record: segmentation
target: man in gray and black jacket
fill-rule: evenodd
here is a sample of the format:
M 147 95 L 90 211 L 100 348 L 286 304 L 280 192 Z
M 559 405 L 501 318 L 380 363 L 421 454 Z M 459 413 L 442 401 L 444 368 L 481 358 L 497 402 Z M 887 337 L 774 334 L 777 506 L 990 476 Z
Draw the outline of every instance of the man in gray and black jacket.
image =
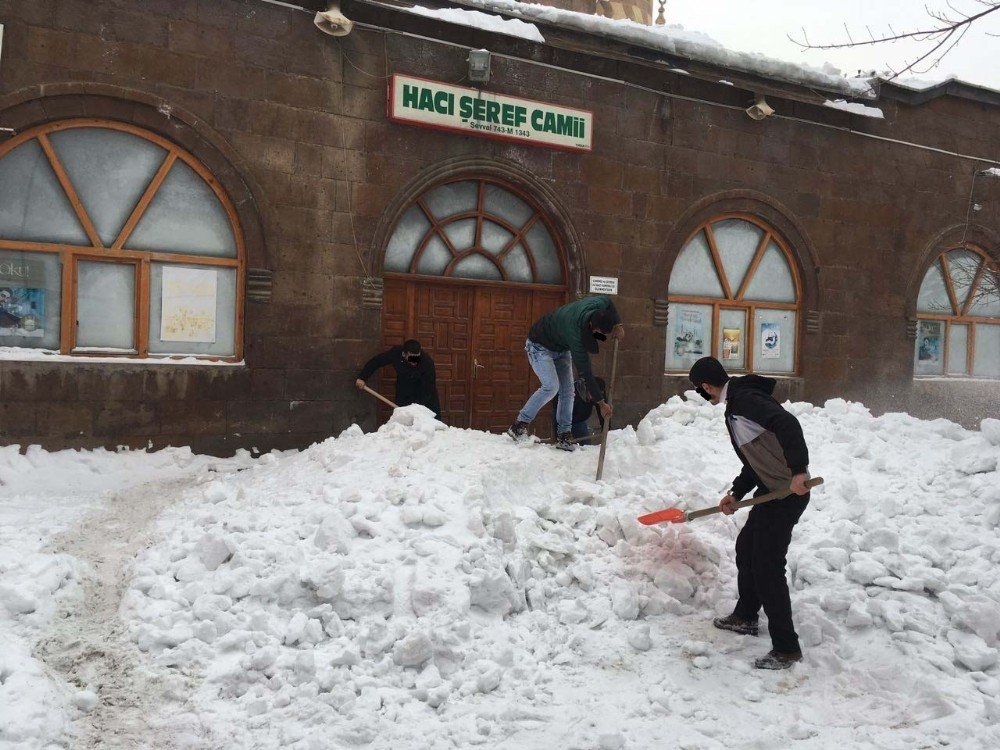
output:
M 731 378 L 719 361 L 712 357 L 704 357 L 694 364 L 689 375 L 699 394 L 714 404 L 725 403 L 726 426 L 733 446 L 744 467 L 720 505 L 723 514 L 733 514 L 732 504 L 754 489 L 757 496 L 786 486 L 792 489 L 787 497 L 753 507 L 736 543 L 739 599 L 732 615 L 714 620 L 715 627 L 743 634 L 757 635 L 759 609 L 764 608 L 772 642 L 772 652 L 753 663 L 759 669 L 783 669 L 802 659 L 802 654 L 792 620 L 790 598 L 785 574 L 786 556 L 793 529 L 808 504 L 808 451 L 799 421 L 772 398 L 776 380 L 754 375 Z

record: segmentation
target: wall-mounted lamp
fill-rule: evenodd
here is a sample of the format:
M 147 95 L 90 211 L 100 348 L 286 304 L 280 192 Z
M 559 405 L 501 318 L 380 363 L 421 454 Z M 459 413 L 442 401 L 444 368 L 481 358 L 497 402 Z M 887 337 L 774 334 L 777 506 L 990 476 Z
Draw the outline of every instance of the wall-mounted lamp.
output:
M 766 101 L 763 94 L 757 94 L 755 97 L 755 103 L 748 107 L 745 111 L 750 118 L 756 121 L 760 121 L 775 113 L 775 111 Z
M 491 56 L 489 51 L 484 49 L 470 50 L 468 58 L 468 78 L 470 82 L 476 83 L 487 84 L 490 78 L 490 60 Z
M 346 36 L 351 33 L 353 26 L 353 22 L 341 13 L 339 0 L 335 0 L 330 3 L 327 11 L 321 12 L 317 12 L 314 18 L 314 23 L 321 31 L 332 36 Z

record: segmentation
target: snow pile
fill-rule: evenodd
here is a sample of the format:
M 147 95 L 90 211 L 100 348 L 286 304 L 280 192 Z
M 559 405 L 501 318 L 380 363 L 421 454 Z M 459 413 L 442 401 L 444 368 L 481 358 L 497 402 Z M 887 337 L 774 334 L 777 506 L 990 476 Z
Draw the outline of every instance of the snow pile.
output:
M 76 558 L 53 550 L 54 540 L 89 511 L 99 506 L 106 493 L 160 479 L 179 477 L 202 471 L 216 463 L 216 459 L 194 456 L 189 449 L 170 449 L 151 454 L 145 452 L 73 451 L 46 452 L 33 445 L 22 456 L 16 444 L 0 448 L 0 748 L 47 748 L 64 738 L 76 710 L 89 711 L 93 694 L 62 683 L 32 653 L 62 602 L 79 596 L 88 571 Z
M 388 424 L 368 436 L 356 428 L 295 455 L 264 457 L 250 470 L 220 477 L 160 518 L 161 541 L 140 557 L 122 612 L 132 637 L 156 673 L 192 681 L 173 709 L 185 712 L 188 746 L 440 748 L 449 747 L 594 748 L 698 747 L 858 747 L 913 748 L 925 739 L 971 747 L 1000 746 L 1000 539 L 1000 422 L 985 419 L 981 432 L 896 414 L 874 419 L 863 407 L 837 400 L 820 407 L 793 403 L 812 448 L 813 470 L 826 478 L 798 527 L 789 556 L 794 609 L 807 660 L 789 673 L 758 673 L 748 663 L 767 650 L 767 638 L 736 637 L 711 628 L 710 617 L 730 611 L 735 595 L 734 538 L 746 515 L 654 528 L 639 526 L 635 516 L 666 506 L 701 507 L 717 502 L 738 470 L 718 409 L 691 394 L 655 408 L 637 427 L 612 432 L 604 483 L 593 483 L 596 447 L 566 454 L 548 447 L 512 444 L 506 437 L 442 426 L 422 406 L 398 409 Z
M 842 99 L 836 100 L 828 100 L 824 102 L 824 106 L 859 115 L 876 119 L 884 119 L 884 113 L 880 108 L 870 106 L 855 102 L 849 102 Z
M 839 69 L 828 62 L 821 67 L 783 61 L 757 53 L 740 52 L 728 49 L 704 33 L 687 30 L 678 25 L 648 26 L 629 20 L 615 20 L 598 16 L 512 0 L 456 0 L 457 4 L 469 6 L 533 21 L 539 21 L 644 47 L 684 58 L 783 81 L 835 91 L 851 97 L 876 98 L 871 78 L 845 78 Z
M 505 19 L 492 14 L 453 8 L 443 8 L 433 9 L 420 6 L 414 6 L 400 9 L 409 13 L 437 19 L 450 23 L 471 27 L 490 32 L 503 34 L 536 42 L 544 43 L 545 39 L 534 24 L 524 22 L 518 19 Z
M 992 167 L 984 170 L 983 174 L 987 176 L 993 177 L 1000 178 L 1000 167 Z

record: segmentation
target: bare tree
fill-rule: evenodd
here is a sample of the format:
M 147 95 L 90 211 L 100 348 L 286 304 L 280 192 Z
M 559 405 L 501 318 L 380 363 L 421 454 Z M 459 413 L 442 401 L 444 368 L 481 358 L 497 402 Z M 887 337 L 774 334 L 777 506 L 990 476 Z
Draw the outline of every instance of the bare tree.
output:
M 959 261 L 949 257 L 949 269 L 953 284 L 958 288 L 969 289 L 969 295 L 966 304 L 970 310 L 974 307 L 995 304 L 1000 298 L 1000 271 L 995 263 L 985 259 L 981 264 L 979 256 L 970 255 Z M 958 300 L 960 306 L 963 300 Z
M 924 6 L 929 19 L 924 27 L 909 31 L 897 32 L 890 24 L 886 33 L 876 33 L 866 26 L 867 38 L 855 39 L 845 23 L 846 41 L 831 43 L 812 43 L 803 27 L 801 40 L 789 35 L 791 41 L 806 49 L 827 50 L 871 46 L 911 39 L 921 44 L 924 51 L 916 58 L 897 70 L 888 65 L 891 74 L 886 79 L 891 80 L 909 72 L 924 73 L 937 66 L 941 61 L 962 39 L 972 26 L 991 14 L 1000 10 L 1000 0 L 975 0 L 975 4 L 982 7 L 975 12 L 968 12 L 957 9 L 950 0 L 944 0 L 948 10 L 937 10 Z
M 983 309 L 996 304 L 1000 299 L 1000 268 L 996 262 L 972 252 L 950 252 L 947 256 L 947 273 L 950 279 L 950 287 L 956 291 L 956 298 L 961 291 L 961 298 L 955 299 L 959 310 L 953 311 L 950 297 L 931 304 L 932 308 L 944 314 L 962 314 L 965 309 L 969 309 L 969 314 L 975 315 L 974 307 Z M 941 270 L 940 261 L 936 261 L 935 265 Z

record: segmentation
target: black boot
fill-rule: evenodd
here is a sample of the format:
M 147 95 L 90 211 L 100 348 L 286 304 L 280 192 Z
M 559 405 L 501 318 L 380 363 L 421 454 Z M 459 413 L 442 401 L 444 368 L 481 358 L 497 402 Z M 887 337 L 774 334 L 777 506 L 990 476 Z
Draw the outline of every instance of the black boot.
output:
M 520 441 L 527 436 L 527 431 L 528 423 L 517 420 L 515 420 L 505 433 L 512 438 L 516 442 Z
M 574 451 L 577 447 L 575 443 L 570 442 L 573 436 L 571 432 L 568 431 L 559 433 L 557 438 L 556 447 L 565 451 Z
M 713 625 L 717 628 L 737 633 L 743 635 L 757 636 L 759 631 L 757 621 L 744 619 L 732 614 L 726 617 L 713 619 Z
M 779 652 L 772 650 L 766 656 L 758 658 L 754 662 L 754 667 L 758 669 L 777 670 L 788 669 L 803 658 L 801 651 L 787 653 Z

